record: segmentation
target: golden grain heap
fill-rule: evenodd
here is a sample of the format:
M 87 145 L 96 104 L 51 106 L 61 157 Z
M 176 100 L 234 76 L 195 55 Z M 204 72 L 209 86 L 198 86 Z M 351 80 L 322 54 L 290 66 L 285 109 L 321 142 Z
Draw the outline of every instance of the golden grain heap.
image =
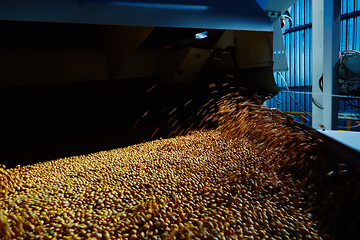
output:
M 290 118 L 278 112 L 247 103 L 224 100 L 218 102 L 219 112 L 211 117 L 220 123 L 218 129 L 203 131 L 195 131 L 187 135 L 168 139 L 161 139 L 118 149 L 71 157 L 10 169 L 0 168 L 0 238 L 5 239 L 203 239 L 328 239 L 347 237 L 353 232 L 352 222 L 359 220 L 359 216 L 351 216 L 351 211 L 358 211 L 358 207 L 347 206 L 359 200 L 359 184 L 340 167 L 316 155 L 318 143 L 307 133 L 293 126 Z M 343 193 L 350 190 L 354 194 L 344 202 L 340 201 Z M 339 222 L 345 214 L 350 214 L 345 222 Z

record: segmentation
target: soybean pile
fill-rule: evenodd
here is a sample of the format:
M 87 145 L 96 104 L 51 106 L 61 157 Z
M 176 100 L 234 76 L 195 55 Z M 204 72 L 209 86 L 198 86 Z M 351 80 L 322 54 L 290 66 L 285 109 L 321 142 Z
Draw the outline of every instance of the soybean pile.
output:
M 331 162 L 318 154 L 322 144 L 309 133 L 300 129 L 291 118 L 278 111 L 240 100 L 223 98 L 217 102 L 218 111 L 206 119 L 219 123 L 216 129 L 193 131 L 186 135 L 167 139 L 160 139 L 126 147 L 79 156 L 68 157 L 27 166 L 18 166 L 12 169 L 0 168 L 0 238 L 5 239 L 212 239 L 353 239 L 359 232 L 359 215 L 360 183 L 348 174 L 346 165 Z

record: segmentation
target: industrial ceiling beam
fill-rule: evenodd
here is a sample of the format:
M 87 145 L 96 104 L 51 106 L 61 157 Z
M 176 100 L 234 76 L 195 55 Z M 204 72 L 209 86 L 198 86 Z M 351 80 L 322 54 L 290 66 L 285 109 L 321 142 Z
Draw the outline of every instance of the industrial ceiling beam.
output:
M 255 31 L 272 31 L 271 23 L 265 11 L 259 6 L 255 0 L 229 0 L 225 1 L 211 0 L 183 0 L 174 2 L 170 0 L 153 0 L 149 1 L 139 0 L 126 1 L 108 0 L 89 0 L 85 1 L 75 0 L 19 0 L 15 1 L 0 1 L 0 20 L 29 21 L 73 23 L 122 25 L 139 26 L 168 27 L 193 28 L 220 29 Z

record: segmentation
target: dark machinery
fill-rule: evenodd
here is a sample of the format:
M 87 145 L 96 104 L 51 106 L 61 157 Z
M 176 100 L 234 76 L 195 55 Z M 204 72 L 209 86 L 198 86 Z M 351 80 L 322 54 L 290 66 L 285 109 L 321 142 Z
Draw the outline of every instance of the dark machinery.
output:
M 198 112 L 209 101 L 234 89 L 249 97 L 256 96 L 261 101 L 276 94 L 278 89 L 274 81 L 273 72 L 287 70 L 287 63 L 281 30 L 281 16 L 296 0 L 278 1 L 273 0 L 191 1 L 101 1 L 49 0 L 45 1 L 8 1 L 0 3 L 1 51 L 0 92 L 2 116 L 1 121 L 2 142 L 1 157 L 9 167 L 43 160 L 119 147 L 155 138 L 166 137 L 173 131 L 175 121 L 182 122 L 186 128 L 193 126 L 189 118 Z M 170 114 L 177 110 L 175 120 Z
M 153 1 L 63 0 L 29 1 L 0 1 L 0 28 L 2 32 L 0 62 L 1 139 L 0 162 L 10 168 L 19 164 L 26 165 L 41 161 L 122 147 L 147 140 L 182 134 L 191 129 L 204 128 L 202 120 L 206 114 L 214 109 L 213 102 L 226 95 L 238 93 L 260 104 L 267 98 L 278 94 L 278 89 L 274 81 L 274 71 L 287 71 L 287 63 L 281 29 L 282 15 L 296 0 L 237 0 L 223 1 L 207 0 L 177 1 L 157 0 Z M 309 173 L 308 178 L 300 174 L 298 184 L 309 185 L 310 193 L 317 182 L 326 183 L 308 198 L 315 196 L 321 213 L 326 212 L 318 223 L 331 227 L 341 225 L 336 233 L 346 232 L 351 237 L 358 235 L 358 224 L 355 220 L 346 227 L 348 215 L 343 213 L 355 212 L 353 219 L 357 219 L 358 207 L 352 204 L 359 195 L 351 189 L 358 189 L 353 177 L 359 177 L 360 170 L 359 166 L 360 152 L 344 145 L 309 127 L 296 123 L 290 118 L 286 118 L 288 129 L 301 129 L 320 150 L 310 157 L 303 151 L 295 153 L 303 158 L 316 159 L 318 155 L 340 168 L 337 172 L 331 171 L 317 179 Z M 307 168 L 307 162 L 294 161 L 290 167 Z M 301 144 L 295 137 L 294 143 L 286 148 L 295 152 Z M 339 178 L 333 178 L 330 183 L 331 189 L 326 189 L 328 178 L 338 174 Z M 276 125 L 267 125 L 276 134 Z M 341 204 L 327 199 L 342 199 Z M 341 218 L 334 216 L 334 212 L 342 213 Z M 326 225 L 329 218 L 334 225 Z M 293 157 L 288 154 L 286 162 Z M 340 198 L 331 198 L 335 193 Z
M 25 154 L 28 162 L 93 151 L 123 146 L 148 139 L 167 136 L 166 130 L 153 132 L 168 121 L 167 111 L 178 108 L 180 120 L 185 120 L 212 97 L 208 90 L 208 85 L 216 83 L 227 84 L 227 88 L 219 89 L 223 95 L 230 89 L 242 87 L 244 95 L 272 96 L 279 92 L 273 78 L 273 69 L 287 69 L 280 27 L 280 15 L 295 1 L 256 1 L 252 0 L 230 1 L 87 1 L 52 0 L 31 2 L 25 1 L 0 3 L 1 49 L 0 91 L 2 110 L 2 139 L 5 143 L 0 151 L 11 166 L 19 164 L 19 153 Z M 189 106 L 181 112 L 179 107 L 190 101 Z

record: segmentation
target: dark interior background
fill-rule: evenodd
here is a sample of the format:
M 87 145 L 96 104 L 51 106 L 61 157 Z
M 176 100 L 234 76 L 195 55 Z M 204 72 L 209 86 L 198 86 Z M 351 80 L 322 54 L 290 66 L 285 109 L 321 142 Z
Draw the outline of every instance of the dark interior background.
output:
M 0 88 L 1 134 L 2 143 L 0 147 L 0 163 L 10 167 L 29 164 L 69 156 L 84 154 L 126 146 L 148 140 L 169 137 L 175 128 L 186 129 L 192 124 L 192 129 L 199 129 L 199 124 L 205 115 L 197 114 L 209 100 L 217 100 L 228 93 L 239 91 L 245 96 L 252 96 L 255 90 L 262 90 L 257 87 L 253 89 L 257 83 L 248 79 L 261 79 L 261 75 L 267 75 L 271 68 L 250 69 L 237 70 L 237 74 L 243 78 L 229 79 L 226 72 L 220 72 L 209 74 L 200 74 L 193 83 L 187 86 L 181 84 L 161 85 L 158 78 L 152 78 L 96 81 L 28 86 L 8 88 Z M 207 127 L 216 127 L 216 123 L 209 123 Z M 209 84 L 215 84 L 216 88 L 209 88 Z M 178 119 L 177 125 L 172 124 Z
M 18 165 L 26 165 L 42 161 L 63 157 L 84 154 L 126 146 L 148 140 L 174 136 L 173 131 L 179 127 L 178 133 L 192 125 L 195 130 L 205 115 L 195 114 L 211 99 L 218 99 L 225 94 L 241 89 L 243 95 L 251 96 L 255 92 L 266 95 L 278 90 L 273 79 L 272 67 L 254 68 L 212 72 L 212 67 L 219 62 L 214 59 L 215 50 L 206 63 L 210 71 L 199 73 L 194 81 L 189 85 L 178 83 L 162 85 L 157 77 L 55 83 L 48 78 L 50 84 L 38 83 L 31 85 L 24 79 L 15 79 L 26 85 L 18 85 L 3 77 L 0 81 L 5 83 L 0 88 L 0 163 L 9 168 Z M 10 50 L 34 49 L 66 47 L 86 47 L 103 48 L 103 28 L 99 25 L 0 21 L 0 27 L 3 33 L 0 42 L 1 49 Z M 194 38 L 199 29 L 185 29 L 155 28 L 142 44 L 144 46 L 173 46 L 177 48 L 188 46 L 211 49 L 223 32 L 219 30 L 208 30 L 209 38 L 196 42 Z M 24 70 L 14 61 L 11 66 L 15 69 L 12 73 Z M 216 83 L 217 89 L 208 89 L 211 83 Z M 234 75 L 232 79 L 226 78 L 227 74 Z M 217 123 L 207 125 L 213 128 Z M 75 70 L 80 70 L 74 62 Z M 42 64 L 37 70 L 42 72 Z M 5 59 L 3 63 L 10 60 Z

